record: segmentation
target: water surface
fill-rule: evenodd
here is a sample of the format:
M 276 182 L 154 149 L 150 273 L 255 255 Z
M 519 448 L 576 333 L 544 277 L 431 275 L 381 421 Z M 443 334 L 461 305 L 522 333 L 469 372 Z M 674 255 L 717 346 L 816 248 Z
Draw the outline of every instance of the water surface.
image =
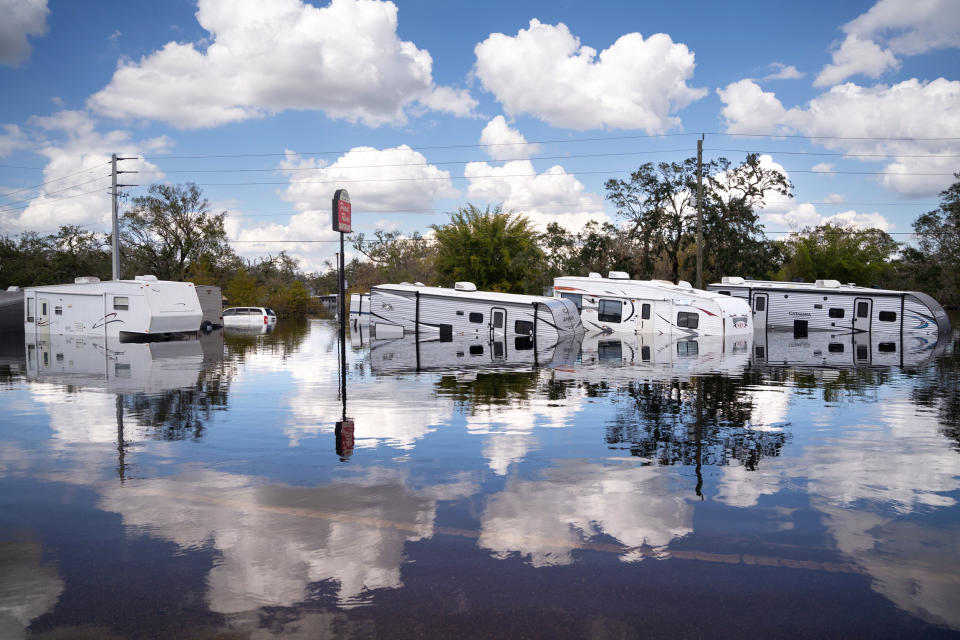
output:
M 960 631 L 960 333 L 937 345 L 880 336 L 764 336 L 753 342 L 642 340 L 593 335 L 581 343 L 518 349 L 371 340 L 357 331 L 348 345 L 347 408 L 339 397 L 338 345 L 332 321 L 283 322 L 270 334 L 213 334 L 200 341 L 133 345 L 74 338 L 33 345 L 5 341 L 0 353 L 0 638 L 628 637 L 777 635 L 902 637 L 955 635 Z

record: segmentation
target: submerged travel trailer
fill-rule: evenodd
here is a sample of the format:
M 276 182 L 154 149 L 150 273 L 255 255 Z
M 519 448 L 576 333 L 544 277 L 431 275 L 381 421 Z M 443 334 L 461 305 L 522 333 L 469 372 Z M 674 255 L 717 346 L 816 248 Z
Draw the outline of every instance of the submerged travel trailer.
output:
M 810 331 L 848 332 L 852 333 L 871 332 L 926 335 L 934 337 L 949 335 L 951 328 L 949 318 L 941 305 L 925 293 L 876 289 L 841 283 L 835 280 L 818 280 L 813 283 L 746 280 L 741 277 L 723 277 L 720 283 L 709 284 L 707 289 L 747 301 L 753 310 L 754 327 L 759 331 L 772 330 L 792 331 L 797 337 L 804 337 Z
M 455 337 L 482 340 L 516 348 L 533 349 L 583 334 L 583 328 L 576 308 L 571 301 L 544 297 L 483 291 L 478 291 L 472 283 L 458 282 L 453 289 L 402 284 L 389 284 L 372 287 L 370 294 L 370 321 L 372 338 L 379 339 L 414 335 L 417 340 L 436 340 L 451 343 Z
M 198 331 L 203 313 L 193 284 L 158 280 L 155 276 L 145 275 L 131 280 L 101 281 L 94 277 L 77 278 L 74 284 L 29 287 L 24 289 L 24 326 L 27 337 L 41 338 L 52 335 L 80 335 L 131 338 L 140 338 Z
M 0 291 L 0 335 L 5 334 L 22 334 L 24 327 L 23 319 L 24 299 L 24 292 L 18 287 L 10 287 L 5 291 Z
M 607 278 L 593 272 L 587 277 L 565 276 L 554 279 L 554 297 L 572 301 L 577 306 L 587 331 L 636 333 L 641 335 L 670 334 L 676 336 L 723 336 L 752 334 L 753 328 L 749 305 L 741 300 L 713 292 L 694 289 L 689 283 L 682 281 L 678 284 L 657 280 L 646 281 L 632 280 L 624 272 L 610 272 Z
M 370 294 L 356 293 L 358 294 L 351 294 L 349 300 L 349 318 L 351 326 L 355 327 L 361 324 L 368 324 L 370 317 Z

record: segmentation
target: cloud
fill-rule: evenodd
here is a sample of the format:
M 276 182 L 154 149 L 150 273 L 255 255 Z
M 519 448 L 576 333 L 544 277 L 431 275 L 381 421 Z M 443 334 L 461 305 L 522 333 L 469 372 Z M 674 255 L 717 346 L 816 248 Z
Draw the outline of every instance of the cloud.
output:
M 834 175 L 833 171 L 836 165 L 829 163 L 819 163 L 810 168 L 814 172 L 821 173 L 830 175 Z
M 812 99 L 804 106 L 786 108 L 773 92 L 764 91 L 753 80 L 745 79 L 716 90 L 724 104 L 721 113 L 728 133 L 796 133 L 820 138 L 815 141 L 822 146 L 852 154 L 868 154 L 879 157 L 860 158 L 867 162 L 882 162 L 888 156 L 883 172 L 895 174 L 878 178 L 883 187 L 907 196 L 934 196 L 952 181 L 951 173 L 956 170 L 954 158 L 935 157 L 960 154 L 960 82 L 941 78 L 928 82 L 912 79 L 893 85 L 860 86 L 849 82 L 836 86 Z
M 99 132 L 92 117 L 84 111 L 64 110 L 49 116 L 33 116 L 28 122 L 43 138 L 37 154 L 46 158 L 42 187 L 11 194 L 0 203 L 0 226 L 42 232 L 56 230 L 60 225 L 73 224 L 89 227 L 95 230 L 106 230 L 110 228 L 111 207 L 107 190 L 110 185 L 110 155 L 115 152 L 120 156 L 140 156 L 143 151 L 155 151 L 169 146 L 169 139 L 162 137 L 141 141 L 134 141 L 126 130 Z M 123 169 L 148 174 L 154 180 L 163 178 L 163 173 L 150 162 L 138 158 L 122 162 Z
M 163 48 L 134 62 L 121 61 L 108 86 L 88 99 L 89 107 L 103 115 L 119 118 L 142 118 L 164 121 L 183 129 L 212 127 L 293 109 L 323 111 L 328 117 L 373 125 L 405 122 L 407 109 L 418 103 L 424 108 L 468 116 L 477 104 L 466 91 L 433 85 L 431 54 L 397 37 L 397 6 L 376 0 L 335 0 L 320 9 L 299 0 L 278 0 L 266 3 L 255 0 L 200 0 L 197 15 L 198 23 L 210 33 L 210 44 L 168 42 Z
M 840 82 L 852 75 L 863 74 L 875 79 L 887 71 L 899 68 L 900 63 L 889 49 L 884 49 L 870 40 L 863 40 L 854 35 L 850 35 L 844 41 L 839 48 L 832 53 L 833 63 L 825 66 L 813 83 L 815 87 L 831 86 Z
M 786 65 L 778 62 L 774 62 L 767 66 L 773 71 L 762 79 L 767 80 L 796 79 L 802 78 L 805 74 L 799 71 L 793 65 Z
M 475 74 L 485 88 L 496 96 L 508 115 L 530 113 L 554 126 L 581 130 L 594 128 L 643 129 L 650 133 L 661 133 L 680 124 L 680 120 L 672 114 L 705 95 L 707 90 L 689 87 L 687 83 L 694 71 L 694 55 L 684 44 L 674 43 L 667 34 L 657 33 L 645 40 L 640 33 L 625 34 L 607 49 L 600 52 L 582 44 L 563 23 L 553 26 L 531 19 L 528 29 L 520 29 L 514 37 L 496 32 L 475 47 L 476 60 Z
M 0 156 L 1 158 L 19 150 L 29 146 L 29 137 L 18 125 L 11 124 L 0 125 Z
M 928 0 L 906 3 L 896 0 L 880 0 L 869 10 L 843 26 L 845 39 L 832 53 L 832 63 L 825 66 L 815 81 L 815 86 L 831 86 L 853 75 L 862 74 L 876 78 L 888 70 L 900 68 L 899 56 L 915 55 L 938 49 L 960 47 L 960 15 L 954 0 Z
M 493 160 L 510 160 L 527 159 L 538 149 L 537 145 L 528 143 L 524 135 L 518 131 L 509 127 L 503 115 L 498 115 L 486 125 L 481 134 L 480 141 L 481 145 L 486 145 L 485 151 Z
M 4 16 L 0 24 L 0 64 L 11 66 L 17 66 L 28 58 L 32 49 L 27 36 L 37 37 L 45 35 L 48 28 L 46 22 L 49 11 L 46 0 L 0 0 L 0 15 Z

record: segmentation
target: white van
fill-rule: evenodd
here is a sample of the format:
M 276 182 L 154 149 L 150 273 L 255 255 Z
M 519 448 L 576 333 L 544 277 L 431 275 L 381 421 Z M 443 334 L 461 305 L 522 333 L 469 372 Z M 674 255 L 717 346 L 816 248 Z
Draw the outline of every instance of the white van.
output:
M 261 307 L 231 307 L 223 310 L 223 327 L 250 328 L 256 328 L 275 325 L 277 321 L 277 317 L 275 313 L 272 309 Z

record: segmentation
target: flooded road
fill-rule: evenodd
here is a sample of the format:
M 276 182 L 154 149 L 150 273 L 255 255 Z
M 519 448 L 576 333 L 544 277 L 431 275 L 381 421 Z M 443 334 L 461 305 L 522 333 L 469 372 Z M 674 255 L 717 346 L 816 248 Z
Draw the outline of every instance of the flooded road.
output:
M 0 343 L 0 638 L 221 638 L 532 637 L 953 636 L 960 626 L 960 333 L 934 346 L 914 339 L 812 335 L 803 339 L 771 334 L 749 341 L 697 340 L 677 341 L 589 336 L 581 343 L 477 349 L 474 345 L 377 341 L 355 331 L 348 349 L 347 425 L 339 392 L 337 328 L 330 320 L 282 321 L 273 333 L 208 335 L 200 341 L 124 345 L 69 337 L 32 345 Z

